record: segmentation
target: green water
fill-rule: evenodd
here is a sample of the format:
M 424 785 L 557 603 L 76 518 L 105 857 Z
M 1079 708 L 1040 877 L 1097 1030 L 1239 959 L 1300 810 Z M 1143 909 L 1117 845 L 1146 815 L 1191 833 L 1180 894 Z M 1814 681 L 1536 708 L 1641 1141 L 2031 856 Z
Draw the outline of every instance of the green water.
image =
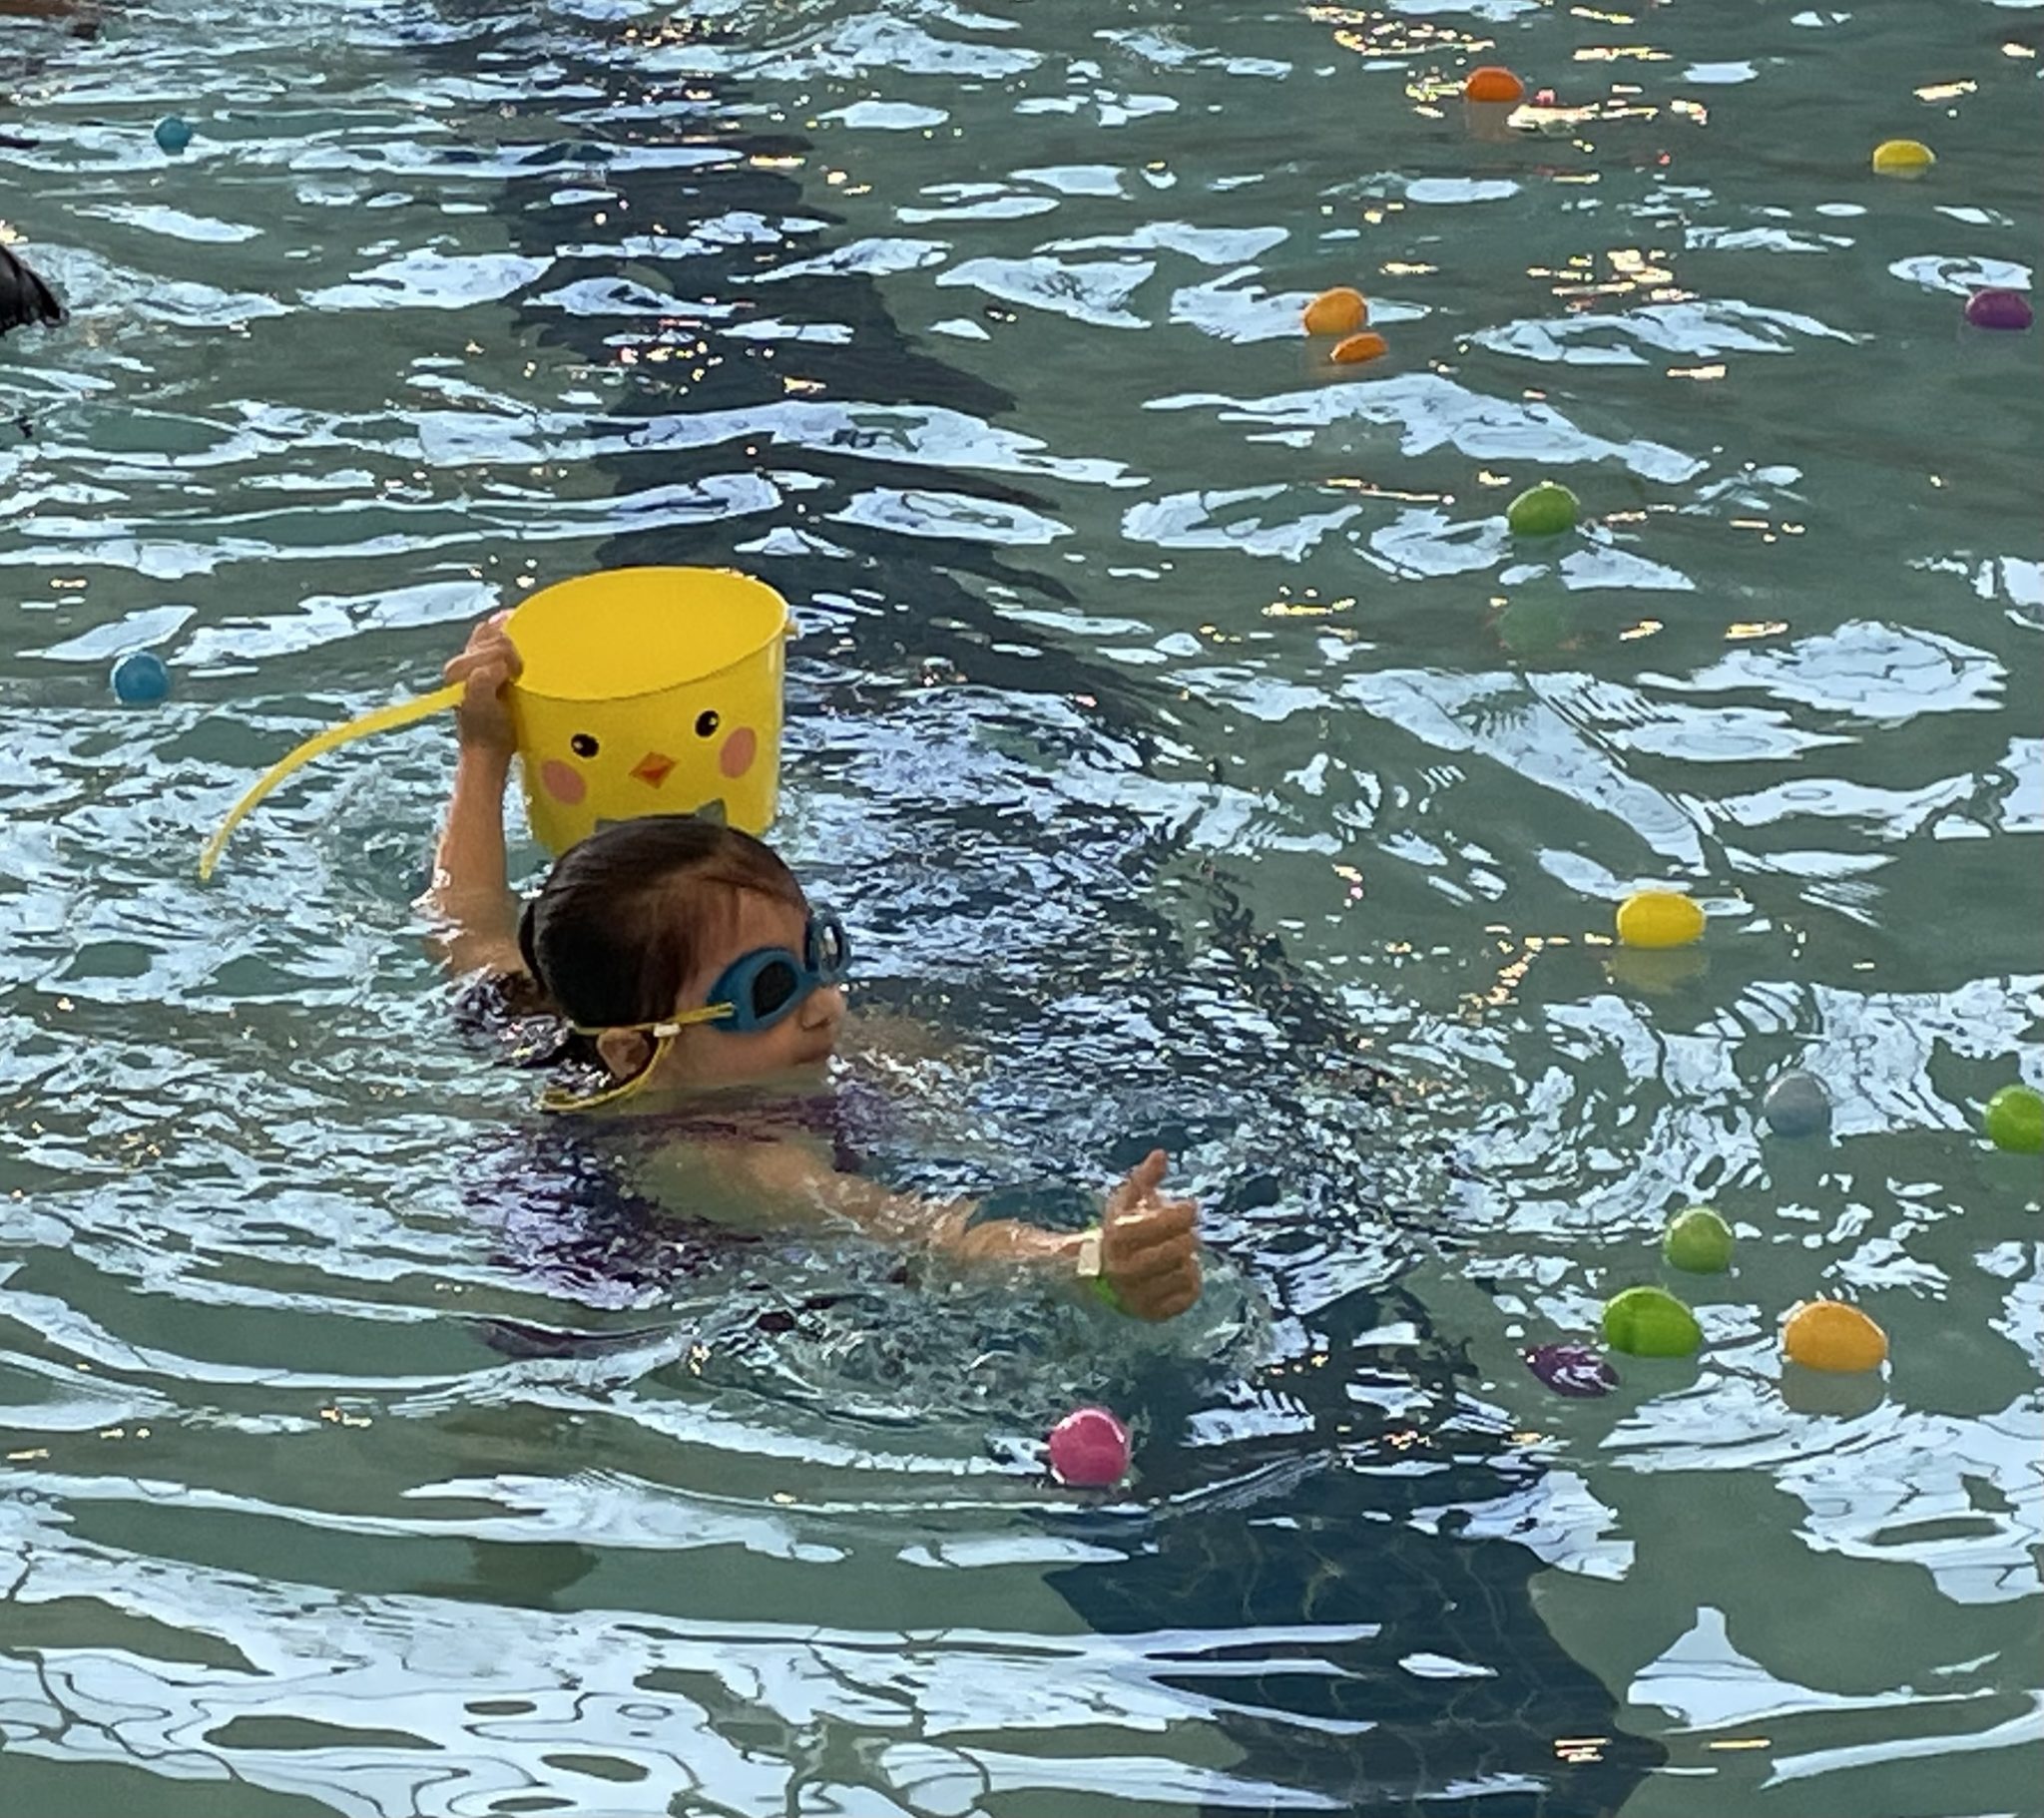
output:
M 2040 1755 L 2040 1178 L 1976 1137 L 1977 1106 L 2011 1079 L 2040 1083 L 2038 340 L 1963 326 L 1972 285 L 2030 286 L 2039 198 L 2037 5 L 1288 7 L 709 5 L 203 7 L 111 14 L 95 37 L 1 19 L 0 215 L 74 314 L 0 342 L 0 695 L 2 1068 L 0 1811 L 160 1813 L 1518 1811 L 1656 1818 L 1977 1818 L 2034 1811 Z M 1104 1182 L 1117 1147 L 1184 1120 L 1181 1170 L 1215 1210 L 1217 1300 L 1182 1334 L 1132 1335 L 1025 1304 L 904 1292 L 871 1256 L 785 1253 L 591 1310 L 499 1240 L 535 1083 L 462 1044 L 409 907 L 449 768 L 445 735 L 420 731 L 320 767 L 249 823 L 213 889 L 193 884 L 197 846 L 253 774 L 312 727 L 429 684 L 470 620 L 531 586 L 646 554 L 758 572 L 794 603 L 785 841 L 860 931 L 882 1001 L 953 1023 L 958 1054 L 906 1074 L 897 1169 L 939 1183 Z M 1611 1399 L 1563 1401 L 1524 1371 L 1523 1345 L 1592 1335 L 1607 1293 L 1660 1279 L 1694 1300 L 1708 1341 L 1696 1363 L 1625 1360 Z M 1032 1447 L 1061 1406 L 1110 1391 L 1149 1410 L 1129 1503 L 1089 1512 L 1042 1484 Z M 1818 1292 L 1857 1300 L 1891 1338 L 1879 1379 L 1785 1382 L 1776 1321 Z M 1392 1533 L 1423 1587 L 1455 1547 L 1498 1581 L 1494 1652 L 1457 1651 L 1445 1589 L 1393 1623 L 1369 1604 Z M 1695 965 L 1632 962 L 1605 943 L 1617 899 L 1648 883 L 1688 888 L 1711 912 Z M 1296 328 L 1300 303 L 1335 282 L 1367 291 L 1387 357 L 1338 370 Z M 1740 1232 L 1731 1275 L 1677 1278 L 1657 1260 L 1664 1218 L 1706 1199 Z M 1307 1002 L 1400 1082 L 1393 1112 L 1297 1060 Z M 1471 118 L 1446 88 L 1490 60 L 1555 93 L 1547 130 Z M 1792 1066 L 1833 1096 L 1827 1138 L 1768 1136 L 1759 1095 Z M 1578 534 L 1515 545 L 1504 504 L 1544 476 L 1582 498 Z M 841 1307 L 784 1342 L 759 1336 L 747 1296 L 774 1274 Z M 1524 1724 L 1465 1785 L 1453 1686 Z M 106 667 L 147 646 L 173 666 L 167 704 L 118 709 Z M 610 1333 L 608 1348 L 519 1357 L 490 1338 L 503 1320 Z M 1907 135 L 1939 154 L 1921 183 L 1872 176 L 1872 145 Z M 1314 1564 L 1293 1589 L 1250 1565 L 1295 1533 Z M 1195 1616 L 1144 1615 L 1160 1558 Z M 173 110 L 199 131 L 175 161 L 149 135 Z

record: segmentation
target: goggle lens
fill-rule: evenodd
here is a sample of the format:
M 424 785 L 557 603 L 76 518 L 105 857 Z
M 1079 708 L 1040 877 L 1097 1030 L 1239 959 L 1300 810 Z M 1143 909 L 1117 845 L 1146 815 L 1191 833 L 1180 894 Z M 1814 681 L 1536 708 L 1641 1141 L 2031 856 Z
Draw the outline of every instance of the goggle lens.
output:
M 755 977 L 752 988 L 752 1006 L 755 1019 L 762 1024 L 775 1017 L 788 1006 L 795 997 L 802 983 L 801 976 L 786 959 L 774 959 L 763 967 Z

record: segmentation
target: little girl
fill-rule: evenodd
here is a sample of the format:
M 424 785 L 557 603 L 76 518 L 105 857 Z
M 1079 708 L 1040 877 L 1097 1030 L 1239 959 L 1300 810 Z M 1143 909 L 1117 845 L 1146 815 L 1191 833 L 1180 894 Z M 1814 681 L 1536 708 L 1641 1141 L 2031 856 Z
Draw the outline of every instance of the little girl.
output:
M 455 779 L 427 903 L 441 923 L 449 968 L 498 980 L 519 1000 L 554 1011 L 590 1044 L 604 1083 L 587 1098 L 548 1097 L 551 1109 L 576 1112 L 681 1099 L 718 1121 L 692 1120 L 690 1156 L 700 1185 L 776 1215 L 840 1218 L 869 1236 L 972 1263 L 1017 1263 L 1086 1283 L 1113 1307 L 1148 1320 L 1171 1319 L 1198 1300 L 1202 1281 L 1195 1203 L 1160 1195 L 1168 1157 L 1154 1150 L 1107 1198 L 1100 1227 L 1075 1236 L 1008 1219 L 973 1222 L 974 1204 L 901 1195 L 846 1169 L 822 1142 L 765 1120 L 736 1121 L 736 1088 L 813 1089 L 834 1052 L 847 1015 L 840 982 L 850 953 L 835 919 L 814 912 L 791 872 L 766 844 L 734 829 L 686 816 L 654 816 L 606 826 L 567 851 L 521 916 L 508 884 L 502 810 L 515 741 L 502 689 L 521 670 L 499 615 L 478 627 L 444 676 L 462 686 Z

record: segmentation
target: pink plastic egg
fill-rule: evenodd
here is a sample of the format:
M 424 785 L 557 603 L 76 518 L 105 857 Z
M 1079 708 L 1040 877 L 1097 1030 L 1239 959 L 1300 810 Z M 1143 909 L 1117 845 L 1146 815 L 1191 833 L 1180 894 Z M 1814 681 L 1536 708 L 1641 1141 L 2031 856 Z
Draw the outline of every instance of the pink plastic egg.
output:
M 1127 1474 L 1131 1459 L 1132 1445 L 1128 1429 L 1110 1410 L 1090 1405 L 1076 1409 L 1057 1423 L 1048 1434 L 1047 1446 L 1050 1469 L 1060 1484 L 1081 1488 L 1104 1488 L 1116 1484 Z

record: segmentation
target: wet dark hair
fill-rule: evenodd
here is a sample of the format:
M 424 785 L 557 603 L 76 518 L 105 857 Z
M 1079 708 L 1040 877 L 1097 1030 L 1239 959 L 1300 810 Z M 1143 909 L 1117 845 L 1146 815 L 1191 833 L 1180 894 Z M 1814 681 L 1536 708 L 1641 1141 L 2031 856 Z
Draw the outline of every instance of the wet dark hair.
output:
M 534 981 L 572 1025 L 591 1030 L 655 1023 L 669 1017 L 702 956 L 702 934 L 722 894 L 752 892 L 776 899 L 806 914 L 809 906 L 798 882 L 777 855 L 752 835 L 692 816 L 664 814 L 606 825 L 565 852 L 521 916 L 518 935 L 521 954 Z

